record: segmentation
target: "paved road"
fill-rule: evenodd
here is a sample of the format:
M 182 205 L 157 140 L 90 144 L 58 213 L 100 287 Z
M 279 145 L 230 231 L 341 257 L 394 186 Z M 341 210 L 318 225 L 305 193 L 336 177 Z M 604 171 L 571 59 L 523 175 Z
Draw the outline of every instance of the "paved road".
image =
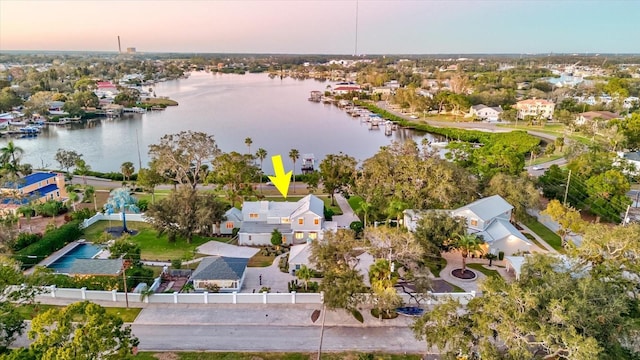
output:
M 186 350 L 209 351 L 246 351 L 311 352 L 317 351 L 320 343 L 321 326 L 281 326 L 236 325 L 141 325 L 134 324 L 132 328 L 134 333 L 140 340 L 139 349 L 143 351 L 173 351 Z M 416 340 L 408 327 L 393 327 L 359 328 L 339 326 L 325 326 L 322 347 L 323 351 L 343 351 L 350 350 L 392 352 L 397 353 L 419 353 L 425 351 L 427 345 Z

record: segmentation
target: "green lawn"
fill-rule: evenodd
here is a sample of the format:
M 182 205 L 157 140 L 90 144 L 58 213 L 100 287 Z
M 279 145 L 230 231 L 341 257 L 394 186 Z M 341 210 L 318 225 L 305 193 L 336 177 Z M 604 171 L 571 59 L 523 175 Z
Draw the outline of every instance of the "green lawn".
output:
M 253 360 L 257 359 L 264 360 L 303 360 L 316 359 L 317 353 L 270 353 L 262 352 L 258 354 L 254 353 L 213 352 L 182 352 L 172 353 L 170 358 L 168 353 L 140 352 L 135 359 L 148 360 L 168 359 L 183 360 Z M 406 355 L 398 354 L 370 353 L 346 352 L 339 353 L 323 353 L 320 359 L 327 360 L 358 359 L 395 360 L 417 360 L 421 359 L 421 355 L 413 354 Z M 158 357 L 153 355 L 158 353 Z
M 546 250 L 546 247 L 545 247 L 532 235 L 528 233 L 523 233 L 524 236 L 538 246 L 540 249 L 545 250 Z
M 440 271 L 446 267 L 447 263 L 446 259 L 445 259 L 441 257 L 437 259 L 432 259 L 425 262 L 425 264 L 429 269 L 432 274 L 436 277 L 440 277 Z
M 553 248 L 559 252 L 563 253 L 564 249 L 562 246 L 560 236 L 555 233 L 539 222 L 534 218 L 530 218 L 522 222 L 525 224 L 525 225 L 539 236 Z
M 157 232 L 149 224 L 142 222 L 129 222 L 128 227 L 139 232 L 129 239 L 141 246 L 141 258 L 147 260 L 159 260 L 186 259 L 194 257 L 195 248 L 211 240 L 227 242 L 229 238 L 213 238 L 194 236 L 191 244 L 187 243 L 186 239 L 179 238 L 173 243 L 169 242 L 166 235 L 159 236 Z M 89 241 L 96 241 L 100 239 L 106 228 L 110 226 L 109 221 L 100 221 L 85 229 L 85 238 Z M 121 226 L 121 221 L 112 221 L 111 226 Z
M 467 267 L 478 271 L 482 273 L 488 277 L 494 277 L 499 278 L 502 276 L 495 270 L 487 269 L 482 265 L 484 264 L 474 263 L 471 263 L 467 264 Z
M 61 308 L 62 306 L 43 304 L 25 305 L 18 307 L 19 312 L 23 319 L 30 320 L 38 314 L 40 314 L 52 308 Z M 142 309 L 140 308 L 131 308 L 109 307 L 105 307 L 106 313 L 116 315 L 122 318 L 124 322 L 133 322 L 136 318 Z
M 271 265 L 275 259 L 275 256 L 271 255 L 262 255 L 260 251 L 254 255 L 254 256 L 250 258 L 247 264 L 247 267 L 267 267 Z
M 365 200 L 360 196 L 354 195 L 349 197 L 348 202 L 349 204 L 356 214 L 357 215 L 359 215 L 358 212 L 359 207 L 360 209 L 361 203 Z

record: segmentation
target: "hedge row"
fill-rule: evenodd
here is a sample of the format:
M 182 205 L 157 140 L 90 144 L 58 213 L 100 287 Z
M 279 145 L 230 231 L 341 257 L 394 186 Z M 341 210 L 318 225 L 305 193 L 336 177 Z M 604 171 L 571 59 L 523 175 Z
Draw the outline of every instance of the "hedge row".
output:
M 35 265 L 41 260 L 58 250 L 59 250 L 67 244 L 80 238 L 83 232 L 80 227 L 81 221 L 79 220 L 74 220 L 61 226 L 60 227 L 45 234 L 40 241 L 32 244 L 15 253 L 14 258 L 22 263 L 23 268 L 29 268 Z

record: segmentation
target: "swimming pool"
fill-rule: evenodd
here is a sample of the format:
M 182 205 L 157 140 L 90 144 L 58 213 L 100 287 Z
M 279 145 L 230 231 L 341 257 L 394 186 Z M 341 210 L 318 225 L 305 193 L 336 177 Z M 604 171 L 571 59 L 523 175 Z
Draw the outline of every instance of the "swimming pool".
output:
M 77 259 L 90 259 L 97 255 L 103 248 L 99 246 L 93 244 L 87 243 L 79 243 L 78 245 L 63 255 L 48 266 L 48 268 L 54 269 L 58 272 L 64 272 L 61 270 L 70 268 L 72 263 Z

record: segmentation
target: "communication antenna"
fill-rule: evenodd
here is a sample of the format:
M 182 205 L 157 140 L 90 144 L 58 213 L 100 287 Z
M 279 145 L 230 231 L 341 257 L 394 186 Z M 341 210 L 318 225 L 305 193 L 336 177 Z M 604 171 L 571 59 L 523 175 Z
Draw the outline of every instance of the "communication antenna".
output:
M 359 13 L 358 8 L 359 2 L 360 1 L 356 0 L 356 8 L 355 27 L 355 45 L 354 56 L 358 56 L 358 11 Z

